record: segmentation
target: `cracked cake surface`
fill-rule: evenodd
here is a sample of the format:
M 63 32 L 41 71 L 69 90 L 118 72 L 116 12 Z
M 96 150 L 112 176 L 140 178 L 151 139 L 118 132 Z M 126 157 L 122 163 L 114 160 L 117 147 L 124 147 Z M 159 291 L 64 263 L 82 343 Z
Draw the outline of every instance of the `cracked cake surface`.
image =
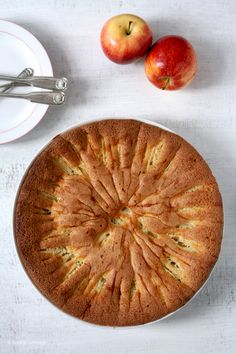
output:
M 196 292 L 206 280 L 218 257 L 221 245 L 223 222 L 222 202 L 217 184 L 207 164 L 195 149 L 181 137 L 151 125 L 133 120 L 114 120 L 110 119 L 82 125 L 55 137 L 33 162 L 24 178 L 16 201 L 15 220 L 15 236 L 18 251 L 25 269 L 39 290 L 53 303 L 66 312 L 86 321 L 103 325 L 136 325 L 159 319 L 184 305 Z

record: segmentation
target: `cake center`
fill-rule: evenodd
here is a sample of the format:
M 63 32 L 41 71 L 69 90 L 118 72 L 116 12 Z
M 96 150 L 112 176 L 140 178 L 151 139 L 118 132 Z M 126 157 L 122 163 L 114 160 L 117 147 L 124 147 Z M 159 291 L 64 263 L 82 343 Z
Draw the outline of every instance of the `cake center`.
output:
M 127 207 L 122 207 L 124 208 L 120 209 L 116 215 L 110 219 L 110 223 L 117 226 L 120 226 L 128 228 L 130 224 L 132 224 L 134 221 L 135 216 L 131 209 Z

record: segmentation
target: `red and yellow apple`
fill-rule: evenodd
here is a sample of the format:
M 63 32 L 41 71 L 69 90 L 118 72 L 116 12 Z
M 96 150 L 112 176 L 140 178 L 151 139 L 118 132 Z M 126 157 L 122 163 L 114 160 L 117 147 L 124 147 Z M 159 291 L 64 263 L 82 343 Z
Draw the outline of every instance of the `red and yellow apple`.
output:
M 111 60 L 116 63 L 123 64 L 127 64 L 136 60 L 144 56 L 148 49 L 151 45 L 152 41 L 152 33 L 149 27 L 145 21 L 139 17 L 131 14 L 122 14 L 111 18 L 105 24 L 102 29 L 101 34 L 101 42 L 102 48 L 106 56 Z
M 159 39 L 151 48 L 145 59 L 145 71 L 148 78 L 155 86 L 163 90 L 176 90 L 188 85 L 192 80 L 196 73 L 196 54 L 194 49 L 188 41 L 182 37 L 173 35 L 169 35 Z

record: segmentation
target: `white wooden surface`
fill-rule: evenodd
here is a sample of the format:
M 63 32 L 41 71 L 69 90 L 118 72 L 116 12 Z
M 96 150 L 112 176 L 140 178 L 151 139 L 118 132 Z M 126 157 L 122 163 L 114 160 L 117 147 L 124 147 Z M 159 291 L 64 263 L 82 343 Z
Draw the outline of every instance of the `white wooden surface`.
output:
M 236 353 L 236 271 L 236 236 L 236 70 L 236 0 L 188 0 L 98 1 L 70 1 L 48 0 L 42 1 L 0 0 L 1 18 L 13 21 L 23 26 L 37 36 L 49 53 L 56 74 L 69 76 L 71 84 L 67 104 L 62 108 L 51 108 L 38 126 L 26 136 L 12 143 L 0 146 L 0 245 L 1 249 L 0 264 L 0 354 L 27 353 L 131 354 L 146 353 L 227 354 Z M 203 155 L 209 163 L 219 183 L 223 197 L 225 212 L 225 226 L 224 241 L 221 256 L 214 273 L 205 287 L 193 301 L 175 315 L 159 323 L 134 329 L 97 328 L 82 323 L 60 312 L 44 299 L 29 281 L 20 264 L 15 251 L 12 230 L 12 210 L 16 191 L 25 169 L 35 155 L 53 136 L 67 128 L 87 119 L 114 116 L 141 117 L 157 121 L 170 127 L 191 142 Z M 106 19 L 117 13 L 130 12 L 144 17 L 151 25 L 156 38 L 165 34 L 178 34 L 186 36 L 196 48 L 199 62 L 198 74 L 192 85 L 185 90 L 174 93 L 162 92 L 150 84 L 144 76 L 143 62 L 126 66 L 119 66 L 108 61 L 101 52 L 99 40 L 100 29 Z

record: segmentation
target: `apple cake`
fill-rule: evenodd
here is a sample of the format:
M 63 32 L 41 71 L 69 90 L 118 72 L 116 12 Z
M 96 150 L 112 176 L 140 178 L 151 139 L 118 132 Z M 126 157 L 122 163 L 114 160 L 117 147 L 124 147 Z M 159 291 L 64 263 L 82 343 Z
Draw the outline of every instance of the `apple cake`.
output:
M 86 321 L 102 325 L 121 326 L 142 324 L 159 319 L 181 307 L 194 295 L 207 279 L 219 255 L 222 237 L 223 221 L 222 199 L 216 182 L 207 164 L 195 149 L 181 137 L 152 125 L 133 120 L 116 120 L 108 119 L 80 126 L 55 137 L 33 162 L 24 178 L 17 197 L 14 221 L 16 244 L 23 265 L 34 284 L 51 302 L 67 313 Z

